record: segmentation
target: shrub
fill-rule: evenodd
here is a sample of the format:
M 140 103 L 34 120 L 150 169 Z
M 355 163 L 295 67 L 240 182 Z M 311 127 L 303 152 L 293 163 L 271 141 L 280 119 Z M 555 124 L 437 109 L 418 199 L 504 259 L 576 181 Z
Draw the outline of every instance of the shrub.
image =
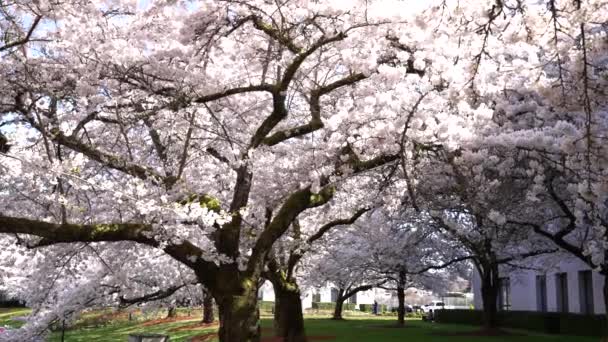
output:
M 359 304 L 359 309 L 361 310 L 359 311 L 372 313 L 373 311 L 373 304 Z M 387 311 L 387 305 L 383 304 L 379 304 L 378 307 L 379 314 Z
M 518 311 L 503 311 L 498 313 L 498 322 L 499 326 L 504 327 L 528 330 L 551 334 L 556 334 L 586 336 L 602 336 L 606 329 L 606 323 L 605 316 L 601 315 L 585 315 L 569 313 Z M 483 325 L 483 312 L 479 310 L 438 310 L 435 315 L 436 322 L 462 324 L 479 325 Z
M 0 292 L 0 307 L 25 307 L 25 302 L 20 300 L 20 299 L 10 296 L 5 293 L 1 291 Z
M 471 325 L 483 325 L 483 313 L 478 310 L 437 310 L 435 313 L 435 321 L 440 323 L 466 324 Z
M 422 312 L 408 312 L 407 314 L 406 312 L 406 317 L 409 318 L 422 318 L 423 314 Z
M 603 335 L 607 329 L 606 316 L 604 315 L 592 315 L 570 314 L 561 314 L 559 317 L 559 333 L 566 335 L 595 336 L 603 336 Z
M 335 310 L 336 303 L 318 302 L 312 302 L 312 309 L 319 310 L 328 310 L 332 311 Z M 356 309 L 357 304 L 345 303 L 343 305 L 343 310 L 348 310 L 352 311 Z
M 260 311 L 269 312 L 274 312 L 274 307 L 275 303 L 272 301 L 260 301 L 259 303 L 259 307 Z

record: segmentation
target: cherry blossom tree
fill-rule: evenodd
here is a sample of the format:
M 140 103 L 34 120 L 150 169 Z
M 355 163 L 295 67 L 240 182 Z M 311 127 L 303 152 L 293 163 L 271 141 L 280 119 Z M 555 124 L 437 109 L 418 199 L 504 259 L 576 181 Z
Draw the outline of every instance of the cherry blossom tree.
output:
M 63 279 L 60 261 L 75 253 L 68 264 L 77 265 L 96 256 L 89 246 L 102 255 L 142 258 L 164 252 L 166 269 L 188 268 L 189 277 L 209 290 L 220 307 L 220 341 L 255 341 L 260 337 L 256 312 L 256 291 L 275 243 L 286 236 L 295 222 L 318 210 L 351 215 L 366 204 L 349 200 L 353 182 L 370 194 L 380 186 L 366 175 L 373 172 L 384 176 L 382 205 L 396 212 L 406 206 L 431 218 L 434 225 L 471 257 L 484 280 L 488 325 L 493 326 L 498 267 L 550 248 L 535 251 L 531 243 L 545 237 L 606 275 L 606 119 L 605 1 L 431 1 L 414 10 L 403 2 L 386 0 L 324 1 L 155 1 L 142 7 L 128 0 L 86 1 L 17 0 L 0 4 L 0 231 L 8 241 L 41 251 L 36 267 L 54 268 Z M 74 282 L 56 302 L 68 303 L 70 296 L 81 298 L 77 307 L 102 293 L 108 270 L 90 270 L 88 281 Z M 531 205 L 541 209 L 538 217 L 532 216 Z M 329 219 L 308 226 L 319 227 Z
M 599 1 L 545 1 L 534 3 L 518 1 L 485 1 L 453 4 L 444 1 L 435 22 L 430 20 L 428 25 L 438 28 L 407 39 L 400 37 L 399 43 L 420 48 L 435 70 L 449 66 L 440 76 L 449 95 L 432 104 L 434 122 L 414 113 L 408 117 L 409 127 L 426 126 L 433 135 L 425 135 L 423 130 L 405 132 L 402 144 L 405 191 L 413 208 L 433 214 L 440 229 L 460 241 L 462 246 L 477 254 L 476 265 L 488 289 L 497 284 L 498 266 L 503 260 L 508 264 L 552 247 L 546 246 L 535 252 L 531 242 L 547 243 L 530 234 L 532 230 L 601 271 L 605 262 L 605 226 L 602 222 L 604 215 L 604 169 L 605 153 L 600 142 L 604 137 L 605 117 L 605 98 L 606 68 L 605 19 L 606 3 Z M 493 298 L 484 298 L 484 307 L 495 306 Z M 427 102 L 422 100 L 418 113 L 427 111 Z M 484 291 L 484 297 L 494 297 L 494 290 Z M 443 42 L 436 45 L 422 45 L 421 41 Z M 440 93 L 430 93 L 434 99 Z
M 100 248 L 96 245 L 52 246 L 43 250 L 26 248 L 15 244 L 15 241 L 5 241 L 0 264 L 0 280 L 15 297 L 25 300 L 28 307 L 32 309 L 28 323 L 13 336 L 8 337 L 13 340 L 29 339 L 47 332 L 50 325 L 68 326 L 77 319 L 84 310 L 114 307 L 123 310 L 135 305 L 146 311 L 155 311 L 173 308 L 173 313 L 178 304 L 187 301 L 195 303 L 202 301 L 202 292 L 190 270 L 158 251 L 154 253 L 150 251 L 138 250 L 127 255 L 118 248 Z M 163 272 L 158 272 L 159 267 L 164 267 Z M 121 247 L 129 247 L 127 243 Z
M 302 212 L 322 206 L 341 206 L 334 198 L 344 180 L 377 168 L 390 167 L 401 157 L 397 154 L 399 134 L 389 122 L 398 115 L 396 108 L 413 100 L 407 84 L 415 85 L 421 73 L 406 54 L 398 54 L 388 37 L 393 13 L 366 1 L 339 4 L 332 1 L 279 3 L 226 1 L 158 2 L 141 9 L 126 1 L 68 1 L 60 3 L 40 1 L 31 5 L 14 1 L 7 9 L 22 23 L 41 16 L 32 33 L 16 40 L 25 48 L 2 56 L 0 114 L 11 149 L 2 153 L 0 232 L 17 236 L 32 248 L 79 243 L 109 250 L 114 244 L 131 242 L 129 249 L 148 248 L 161 250 L 190 269 L 194 277 L 210 291 L 219 305 L 221 341 L 255 341 L 260 336 L 256 312 L 256 289 L 269 251 Z
M 608 273 L 606 222 L 606 178 L 605 169 L 607 152 L 604 146 L 606 122 L 606 93 L 602 90 L 608 82 L 605 38 L 606 30 L 599 18 L 606 9 L 606 3 L 578 1 L 570 3 L 548 1 L 549 12 L 543 19 L 552 25 L 549 31 L 537 35 L 547 42 L 547 52 L 541 55 L 540 63 L 546 64 L 545 75 L 537 73 L 542 86 L 526 88 L 526 97 L 519 98 L 519 105 L 503 106 L 502 113 L 509 114 L 517 107 L 517 115 L 525 119 L 527 124 L 520 124 L 489 141 L 494 145 L 504 146 L 508 145 L 530 164 L 528 173 L 535 183 L 528 195 L 528 205 L 535 208 L 534 212 L 522 212 L 521 216 L 508 222 L 512 225 L 529 228 L 601 274 L 605 279 Z M 608 305 L 608 283 L 604 280 L 603 293 L 604 301 Z
M 525 258 L 556 252 L 555 248 L 534 234 L 531 230 L 508 224 L 508 219 L 519 217 L 527 204 L 525 200 L 531 182 L 525 177 L 518 177 L 521 173 L 525 174 L 526 166 L 514 165 L 513 158 L 496 151 L 482 149 L 470 150 L 461 148 L 453 152 L 437 151 L 438 155 L 429 160 L 429 165 L 422 162 L 418 165 L 429 178 L 421 178 L 416 191 L 419 203 L 423 205 L 431 227 L 455 243 L 452 250 L 473 263 L 481 279 L 481 287 L 485 324 L 485 329 L 494 329 L 498 326 L 496 318 L 501 267 L 515 266 Z M 494 167 L 487 161 L 494 160 Z
M 299 219 L 294 220 L 290 234 L 277 242 L 268 257 L 267 270 L 262 275 L 272 283 L 275 295 L 274 325 L 275 335 L 281 337 L 287 342 L 305 341 L 303 309 L 301 299 L 301 293 L 298 281 L 298 268 L 302 259 L 308 252 L 320 250 L 314 246 L 321 239 L 333 229 L 339 228 L 340 226 L 352 224 L 370 209 L 362 208 L 349 217 L 332 220 L 306 234 L 308 229 L 303 228 Z M 304 227 L 318 220 L 316 216 L 303 220 Z
M 605 169 L 606 153 L 604 146 L 606 119 L 606 64 L 605 19 L 606 3 L 599 1 L 544 1 L 538 4 L 499 2 L 485 3 L 487 16 L 481 20 L 483 25 L 470 27 L 471 33 L 485 37 L 476 55 L 463 60 L 472 62 L 468 91 L 467 103 L 458 104 L 458 111 L 485 110 L 489 115 L 483 121 L 467 125 L 473 133 L 469 139 L 460 140 L 460 146 L 449 146 L 442 141 L 435 141 L 432 147 L 427 144 L 424 148 L 447 151 L 443 160 L 470 158 L 472 152 L 479 158 L 472 172 L 464 171 L 461 185 L 476 183 L 476 194 L 467 195 L 469 199 L 498 192 L 502 196 L 511 196 L 515 189 L 519 194 L 500 207 L 491 205 L 492 200 L 475 199 L 478 204 L 485 204 L 490 221 L 498 224 L 499 234 L 528 228 L 606 276 L 606 202 Z M 477 183 L 493 169 L 497 176 L 491 176 L 486 186 Z M 604 285 L 604 301 L 608 300 L 608 285 Z M 500 190 L 504 184 L 518 184 L 507 189 Z M 460 27 L 466 32 L 469 23 Z M 471 117 L 475 122 L 484 116 Z M 453 154 L 463 149 L 462 156 Z M 494 182 L 495 190 L 488 188 Z M 503 166 L 494 169 L 493 164 Z
M 328 285 L 337 290 L 336 300 L 334 310 L 332 317 L 333 320 L 343 320 L 342 316 L 344 304 L 348 299 L 356 295 L 357 293 L 370 290 L 381 285 L 385 282 L 381 277 L 371 269 L 367 267 L 366 261 L 356 257 L 357 250 L 350 240 L 340 239 L 340 247 L 328 249 L 323 252 L 315 254 L 309 262 L 310 266 L 308 283 L 317 287 L 327 286 Z M 363 247 L 356 245 L 357 249 Z
M 345 256 L 346 262 L 357 266 L 368 271 L 377 281 L 383 283 L 379 287 L 396 292 L 398 306 L 397 324 L 402 327 L 405 323 L 405 290 L 409 287 L 414 286 L 439 293 L 447 292 L 448 283 L 447 279 L 456 269 L 452 268 L 458 263 L 469 259 L 469 255 L 465 253 L 452 241 L 439 234 L 429 222 L 429 217 L 411 210 L 400 210 L 394 214 L 385 210 L 379 209 L 366 217 L 365 221 L 357 222 L 354 228 L 341 237 L 354 252 Z

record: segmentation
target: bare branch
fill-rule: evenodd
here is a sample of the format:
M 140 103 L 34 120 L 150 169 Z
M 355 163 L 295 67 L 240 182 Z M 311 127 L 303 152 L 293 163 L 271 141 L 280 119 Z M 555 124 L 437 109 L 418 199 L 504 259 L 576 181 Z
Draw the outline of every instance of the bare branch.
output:
M 42 15 L 37 15 L 34 19 L 31 26 L 26 35 L 24 38 L 8 43 L 2 46 L 0 46 L 0 52 L 4 51 L 17 46 L 23 45 L 29 42 L 34 31 L 38 25 L 42 18 Z

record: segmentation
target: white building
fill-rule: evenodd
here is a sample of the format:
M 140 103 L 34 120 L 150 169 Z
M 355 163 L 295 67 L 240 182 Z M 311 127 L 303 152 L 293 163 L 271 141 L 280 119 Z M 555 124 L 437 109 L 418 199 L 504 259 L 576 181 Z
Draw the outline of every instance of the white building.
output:
M 311 308 L 313 302 L 332 303 L 336 302 L 338 294 L 338 289 L 331 286 L 326 286 L 316 289 L 311 289 L 306 291 L 302 291 L 302 305 L 304 310 Z M 375 288 L 367 291 L 362 291 L 357 293 L 348 299 L 345 303 L 357 304 L 356 308 L 359 309 L 359 304 L 373 304 L 375 300 L 382 305 L 386 301 L 390 301 L 391 297 L 391 291 Z M 275 302 L 275 296 L 272 284 L 270 282 L 266 281 L 259 291 L 258 300 Z
M 545 272 L 520 269 L 501 273 L 501 289 L 498 301 L 499 310 L 553 312 L 564 312 L 584 314 L 605 314 L 606 310 L 603 295 L 603 285 L 604 277 L 597 272 L 591 270 L 587 265 L 577 258 L 568 256 L 562 258 L 557 265 L 546 268 Z M 473 279 L 474 303 L 476 309 L 483 309 L 480 280 L 479 276 L 476 272 Z M 531 265 L 541 265 L 543 261 L 542 257 L 527 261 Z

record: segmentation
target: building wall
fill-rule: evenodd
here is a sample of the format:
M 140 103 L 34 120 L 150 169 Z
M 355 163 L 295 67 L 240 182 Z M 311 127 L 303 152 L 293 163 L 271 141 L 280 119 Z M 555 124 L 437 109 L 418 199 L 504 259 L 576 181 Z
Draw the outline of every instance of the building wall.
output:
M 523 272 L 521 273 L 510 277 L 511 293 L 511 310 L 534 311 L 537 309 L 536 289 L 536 274 L 533 272 Z
M 555 278 L 555 273 L 549 273 L 551 274 L 547 274 L 547 311 L 552 312 L 558 311 L 557 310 L 557 299 L 556 292 L 557 294 Z M 531 291 L 535 291 L 537 290 L 533 288 L 529 290 Z M 536 311 L 538 310 L 534 310 L 532 311 Z M 570 307 L 570 302 L 569 305 Z
M 563 272 L 567 273 L 568 289 L 568 311 L 572 313 L 581 313 L 579 286 L 579 271 L 588 270 L 590 269 L 587 265 L 578 259 L 571 257 L 563 257 L 559 262 L 546 269 L 547 305 L 547 311 L 552 312 L 557 312 L 557 302 L 556 275 Z M 510 281 L 511 310 L 518 311 L 538 311 L 537 299 L 536 276 L 542 274 L 541 272 L 529 270 L 516 270 L 518 271 L 504 272 L 501 277 L 509 277 Z M 603 294 L 603 285 L 604 277 L 597 272 L 592 272 L 594 314 L 604 314 L 606 311 Z M 481 281 L 479 275 L 475 271 L 472 281 L 474 297 L 474 305 L 476 309 L 483 309 L 483 305 L 481 297 Z M 542 259 L 529 260 L 529 265 L 543 265 Z
M 258 294 L 258 299 L 262 300 L 263 301 L 270 301 L 274 302 L 275 301 L 275 297 L 274 290 L 272 284 L 268 281 L 266 281 L 260 288 Z
M 601 275 L 597 272 L 593 272 L 593 285 L 594 311 L 598 313 L 606 313 L 606 309 L 603 292 L 604 280 L 605 277 Z
M 303 310 L 304 310 L 308 309 L 312 307 L 312 301 L 313 293 L 312 291 L 308 291 L 303 294 L 302 302 Z
M 483 305 L 481 291 L 481 281 L 479 273 L 476 270 L 473 274 L 473 277 L 471 283 L 472 283 L 473 295 L 474 296 L 473 301 L 475 309 L 479 310 L 483 310 Z
M 380 292 L 381 289 L 371 289 L 371 290 L 360 292 L 357 295 L 357 304 L 373 304 L 375 299 L 377 296 L 376 292 Z
M 375 299 L 382 297 L 382 298 L 386 297 L 385 291 L 381 289 L 371 289 L 371 290 L 359 292 L 357 294 L 357 304 L 373 304 Z M 267 281 L 261 286 L 258 297 L 263 301 L 268 301 L 275 302 L 275 297 L 274 290 L 272 284 Z M 302 305 L 304 310 L 312 307 L 312 302 L 313 296 L 317 290 L 315 288 L 302 292 Z M 332 286 L 327 285 L 318 289 L 320 293 L 321 301 L 327 303 L 332 302 L 331 293 Z

